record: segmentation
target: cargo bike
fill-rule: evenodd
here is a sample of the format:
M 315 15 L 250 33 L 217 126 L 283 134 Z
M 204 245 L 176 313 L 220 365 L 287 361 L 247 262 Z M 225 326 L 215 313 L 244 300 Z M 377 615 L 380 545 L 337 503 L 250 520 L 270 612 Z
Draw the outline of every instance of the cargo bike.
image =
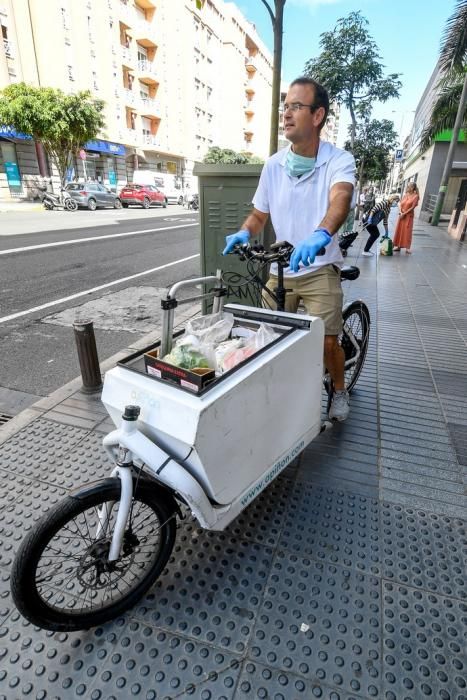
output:
M 270 251 L 245 245 L 236 251 L 247 262 L 249 273 L 245 280 L 236 282 L 238 288 L 247 283 L 264 290 L 261 269 L 272 262 L 278 262 L 278 289 L 263 294 L 263 308 L 223 303 L 230 283 L 221 275 L 182 281 L 171 287 L 162 301 L 163 317 L 161 341 L 124 359 L 106 373 L 102 400 L 116 427 L 102 440 L 113 466 L 108 478 L 80 487 L 45 513 L 21 544 L 13 565 L 11 583 L 13 598 L 20 612 L 31 622 L 48 630 L 69 631 L 95 627 L 123 613 L 140 599 L 162 572 L 174 547 L 177 519 L 190 511 L 203 529 L 224 530 L 329 424 L 322 421 L 321 403 L 323 382 L 330 395 L 333 386 L 323 369 L 324 322 L 317 317 L 283 312 L 285 293 L 283 275 L 293 249 L 288 243 L 276 243 Z M 217 377 L 209 368 L 188 370 L 166 363 L 163 358 L 183 339 L 184 332 L 173 333 L 176 305 L 195 299 L 212 300 L 212 317 L 230 318 L 232 337 L 255 336 L 266 327 L 273 332 L 266 344 Z M 370 320 L 366 305 L 356 300 L 344 308 L 344 328 L 340 340 L 345 353 L 346 387 L 351 391 L 363 367 L 368 341 Z M 197 297 L 176 299 L 180 290 L 193 283 L 204 287 Z M 344 268 L 342 279 L 355 279 L 360 274 L 357 267 Z

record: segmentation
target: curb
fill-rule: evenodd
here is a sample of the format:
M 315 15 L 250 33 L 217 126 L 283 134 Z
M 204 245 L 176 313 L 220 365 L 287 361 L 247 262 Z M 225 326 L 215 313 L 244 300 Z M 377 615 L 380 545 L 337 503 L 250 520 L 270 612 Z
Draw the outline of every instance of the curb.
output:
M 0 428 L 0 446 L 21 430 L 69 397 L 80 391 L 82 384 L 82 379 L 79 375 L 47 396 L 43 397 L 11 419 L 5 425 Z M 116 353 L 100 363 L 101 375 L 112 368 L 123 358 L 157 341 L 160 337 L 161 324 L 152 331 L 137 340 L 132 344 Z M 188 307 L 183 317 L 174 325 L 174 329 L 184 323 L 191 317 L 200 313 L 200 308 L 195 312 Z

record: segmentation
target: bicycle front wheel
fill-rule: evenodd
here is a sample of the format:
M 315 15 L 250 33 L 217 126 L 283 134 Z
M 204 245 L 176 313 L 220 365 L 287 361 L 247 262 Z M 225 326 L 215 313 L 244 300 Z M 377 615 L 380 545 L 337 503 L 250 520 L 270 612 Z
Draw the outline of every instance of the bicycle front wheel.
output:
M 87 629 L 112 619 L 134 605 L 150 587 L 161 573 L 172 551 L 176 531 L 175 512 L 159 492 L 146 487 L 137 489 L 124 536 L 121 554 L 117 561 L 109 562 L 108 556 L 120 498 L 120 481 L 114 478 L 103 481 L 98 487 L 76 496 L 69 496 L 47 512 L 23 541 L 13 564 L 11 583 L 13 598 L 20 612 L 32 623 L 44 629 L 59 631 Z
M 370 316 L 367 306 L 361 301 L 354 301 L 345 308 L 343 312 L 343 330 L 339 338 L 339 341 L 345 353 L 345 385 L 348 392 L 351 392 L 359 377 L 364 364 L 368 346 L 370 326 Z

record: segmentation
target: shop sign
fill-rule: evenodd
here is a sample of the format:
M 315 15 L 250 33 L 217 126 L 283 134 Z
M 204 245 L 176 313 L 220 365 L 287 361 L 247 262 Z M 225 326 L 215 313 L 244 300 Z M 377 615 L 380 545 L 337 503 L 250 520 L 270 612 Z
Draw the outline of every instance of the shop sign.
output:
M 93 140 L 88 142 L 83 146 L 87 150 L 96 151 L 101 153 L 105 153 L 110 155 L 114 155 L 125 156 L 126 151 L 123 145 L 105 141 L 101 140 Z
M 21 187 L 21 180 L 18 167 L 15 162 L 5 162 L 4 165 L 8 183 L 9 187 Z

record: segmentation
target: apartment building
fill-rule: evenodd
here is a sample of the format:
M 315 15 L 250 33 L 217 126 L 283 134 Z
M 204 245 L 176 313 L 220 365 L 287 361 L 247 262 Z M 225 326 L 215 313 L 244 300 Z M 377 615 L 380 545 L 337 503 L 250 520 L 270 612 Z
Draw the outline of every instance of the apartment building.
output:
M 105 129 L 75 157 L 69 177 L 94 178 L 115 189 L 130 179 L 135 168 L 170 172 L 183 178 L 190 176 L 195 161 L 201 160 L 211 145 L 247 151 L 265 158 L 268 153 L 268 132 L 272 78 L 272 58 L 256 31 L 234 4 L 219 0 L 28 0 L 0 0 L 0 20 L 3 41 L 0 45 L 0 88 L 10 83 L 22 81 L 38 86 L 49 86 L 72 92 L 88 89 L 105 102 Z M 6 126 L 0 129 L 0 197 L 33 194 L 38 180 L 51 172 L 41 146 Z

